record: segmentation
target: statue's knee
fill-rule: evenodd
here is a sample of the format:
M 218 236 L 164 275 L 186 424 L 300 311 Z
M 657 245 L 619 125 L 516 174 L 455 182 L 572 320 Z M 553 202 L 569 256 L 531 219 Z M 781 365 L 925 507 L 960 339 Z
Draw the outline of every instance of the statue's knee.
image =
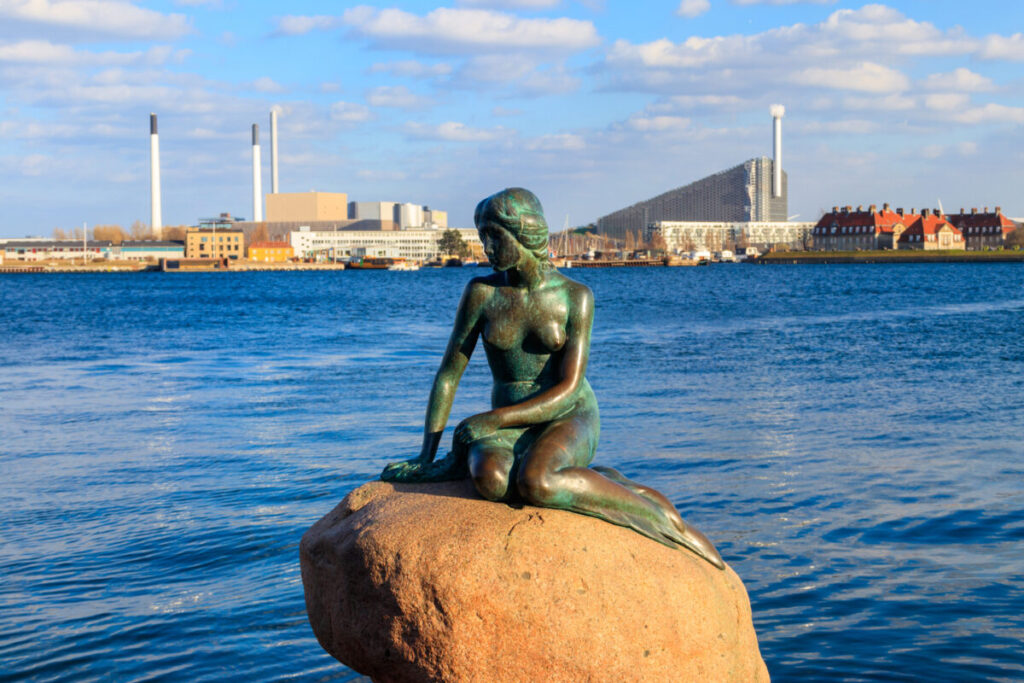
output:
M 496 501 L 505 498 L 508 490 L 508 473 L 492 462 L 488 462 L 472 469 L 472 480 L 479 494 L 486 499 Z
M 520 473 L 517 483 L 518 490 L 525 501 L 534 505 L 548 507 L 555 507 L 558 502 L 558 489 L 555 484 L 553 476 L 547 473 L 541 473 L 531 472 L 527 470 Z

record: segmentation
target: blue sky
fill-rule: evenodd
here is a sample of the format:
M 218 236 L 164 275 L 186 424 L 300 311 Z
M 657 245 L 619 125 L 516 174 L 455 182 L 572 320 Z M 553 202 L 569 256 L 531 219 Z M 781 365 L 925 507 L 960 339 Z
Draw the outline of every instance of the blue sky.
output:
M 905 0 L 874 4 L 836 0 L 687 0 L 659 3 L 604 0 L 452 0 L 447 4 L 412 1 L 365 5 L 319 2 L 56 0 L 0 0 L 0 237 L 50 234 L 54 228 L 149 220 L 148 113 L 160 116 L 164 225 L 185 224 L 222 211 L 251 215 L 250 125 L 258 122 L 263 133 L 264 188 L 269 189 L 268 111 L 279 109 L 280 191 L 334 190 L 364 201 L 410 201 L 449 211 L 452 224 L 470 228 L 477 200 L 505 186 L 524 185 L 540 195 L 552 226 L 583 224 L 613 210 L 772 151 L 769 104 L 784 103 L 784 166 L 789 174 L 790 212 L 810 221 L 833 204 L 964 207 L 1001 205 L 1010 216 L 1024 215 L 1024 2 Z

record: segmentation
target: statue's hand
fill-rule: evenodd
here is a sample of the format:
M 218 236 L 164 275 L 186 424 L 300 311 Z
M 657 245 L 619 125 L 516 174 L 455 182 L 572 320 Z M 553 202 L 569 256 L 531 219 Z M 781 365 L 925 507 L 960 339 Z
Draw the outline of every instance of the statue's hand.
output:
M 408 460 L 389 464 L 384 469 L 380 476 L 381 480 L 393 482 L 412 481 L 418 480 L 422 474 L 425 465 L 430 463 L 419 457 Z
M 490 411 L 472 416 L 459 423 L 454 432 L 455 440 L 467 446 L 472 443 L 482 438 L 495 434 L 501 427 L 499 417 Z

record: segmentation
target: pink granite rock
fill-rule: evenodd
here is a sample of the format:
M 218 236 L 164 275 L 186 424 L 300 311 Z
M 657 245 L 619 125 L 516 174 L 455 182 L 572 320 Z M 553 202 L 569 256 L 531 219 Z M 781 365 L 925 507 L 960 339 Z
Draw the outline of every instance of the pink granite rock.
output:
M 746 590 L 733 569 L 719 570 L 689 552 L 668 548 L 627 529 L 579 514 L 527 506 L 520 509 L 479 499 L 469 482 L 400 485 L 373 481 L 351 492 L 336 508 L 306 531 L 300 546 L 302 573 L 309 619 L 320 644 L 339 661 L 377 681 L 768 681 L 768 673 L 759 652 Z

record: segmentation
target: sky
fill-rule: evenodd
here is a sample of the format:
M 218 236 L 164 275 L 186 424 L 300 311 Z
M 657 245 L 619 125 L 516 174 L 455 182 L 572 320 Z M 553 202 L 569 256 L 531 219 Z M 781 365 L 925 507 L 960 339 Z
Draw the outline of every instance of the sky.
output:
M 789 177 L 789 214 L 811 221 L 833 205 L 969 208 L 1000 205 L 1009 216 L 1024 216 L 1024 3 L 989 0 L 894 0 L 877 4 L 839 0 L 451 0 L 446 4 L 413 0 L 366 5 L 298 0 L 285 3 L 256 0 L 0 0 L 0 237 L 52 235 L 53 229 L 149 221 L 149 112 L 159 114 L 164 225 L 190 224 L 221 212 L 252 217 L 251 124 L 261 125 L 264 191 L 269 191 L 269 111 L 279 111 L 280 191 L 346 192 L 350 200 L 413 202 L 448 211 L 451 225 L 470 228 L 476 201 L 507 186 L 527 186 L 540 197 L 552 228 L 585 224 L 607 213 L 772 151 L 770 105 L 784 104 L 783 165 Z

